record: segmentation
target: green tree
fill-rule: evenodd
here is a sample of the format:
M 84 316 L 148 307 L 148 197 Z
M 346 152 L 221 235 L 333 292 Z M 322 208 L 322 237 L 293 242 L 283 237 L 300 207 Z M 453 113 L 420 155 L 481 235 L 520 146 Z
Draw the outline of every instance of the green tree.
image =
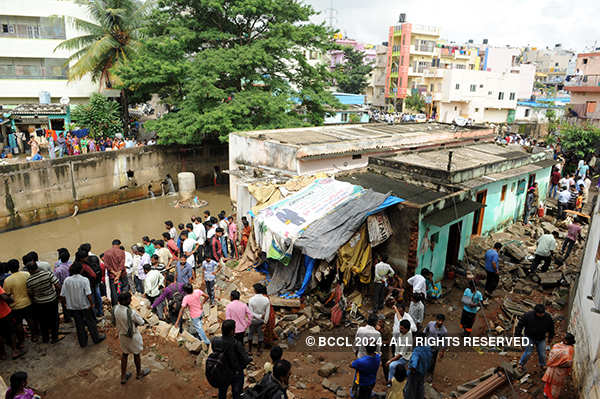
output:
M 597 153 L 600 148 L 600 129 L 590 125 L 579 126 L 574 124 L 563 124 L 560 128 L 560 139 L 563 152 L 571 159 L 582 159 L 589 155 Z
M 419 92 L 413 92 L 410 96 L 406 97 L 405 102 L 406 107 L 413 110 L 417 112 L 420 112 L 425 106 L 425 101 Z
M 101 88 L 121 88 L 121 117 L 124 130 L 127 132 L 129 128 L 128 99 L 128 92 L 122 87 L 120 79 L 112 72 L 132 59 L 139 44 L 141 26 L 152 2 L 149 0 L 144 3 L 134 0 L 76 0 L 77 3 L 85 7 L 94 23 L 77 18 L 68 18 L 75 28 L 85 33 L 84 35 L 68 39 L 59 44 L 55 50 L 62 49 L 74 51 L 67 61 L 72 64 L 69 69 L 68 80 L 77 80 L 90 73 L 92 81 L 98 81 Z
M 366 54 L 351 47 L 344 47 L 344 62 L 336 66 L 335 71 L 335 79 L 338 89 L 345 93 L 359 94 L 364 92 L 364 91 L 368 85 L 367 76 L 372 72 L 373 68 L 372 63 L 366 63 L 364 58 Z
M 548 120 L 548 133 L 549 135 L 553 135 L 557 130 L 560 124 L 560 120 L 556 113 L 557 112 L 553 109 L 547 109 L 545 115 Z
M 323 25 L 311 24 L 308 19 L 316 13 L 311 7 L 295 0 L 160 0 L 157 8 L 153 10 L 146 28 L 142 48 L 135 60 L 120 68 L 118 73 L 127 88 L 135 93 L 137 101 L 147 100 L 153 93 L 157 93 L 170 111 L 157 120 L 146 122 L 145 127 L 158 133 L 160 143 L 201 143 L 206 136 L 216 136 L 225 142 L 232 131 L 289 127 L 322 124 L 328 106 L 336 107 L 340 104 L 327 89 L 332 77 L 326 65 L 311 66 L 305 57 L 305 51 L 325 52 L 336 47 L 331 40 L 332 31 Z
M 95 138 L 105 136 L 113 137 L 117 133 L 122 133 L 123 131 L 120 119 L 120 108 L 119 104 L 98 93 L 93 93 L 88 104 L 82 105 L 78 105 L 72 112 L 72 119 L 78 126 L 90 129 L 90 135 Z

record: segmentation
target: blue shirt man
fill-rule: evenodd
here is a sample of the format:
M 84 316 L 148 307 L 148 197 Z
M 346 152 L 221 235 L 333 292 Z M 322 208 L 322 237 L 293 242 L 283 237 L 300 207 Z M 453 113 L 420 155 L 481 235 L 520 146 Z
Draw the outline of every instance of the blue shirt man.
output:
M 431 366 L 433 355 L 430 346 L 415 346 L 408 364 L 407 381 L 404 390 L 403 389 L 404 398 L 424 398 L 424 388 L 425 376 Z
M 470 288 L 466 288 L 462 296 L 466 296 L 472 298 L 472 302 L 475 304 L 479 304 L 483 301 L 483 297 L 480 291 L 476 290 L 475 294 Z M 477 313 L 480 307 L 478 306 L 471 306 L 463 305 L 463 309 L 468 312 L 473 313 Z
M 176 267 L 177 275 L 177 283 L 181 283 L 185 284 L 190 282 L 190 280 L 193 276 L 193 268 L 189 263 L 185 262 L 178 262 L 177 269 Z
M 373 346 L 367 346 L 367 355 L 359 358 L 355 360 L 351 363 L 351 367 L 355 369 L 355 384 L 361 387 L 369 387 L 372 389 L 375 384 L 377 372 L 381 363 L 380 355 L 375 353 L 376 348 Z
M 494 249 L 490 249 L 486 251 L 485 256 L 485 270 L 489 272 L 496 273 L 498 272 L 498 264 L 499 256 L 497 251 L 494 247 Z
M 215 260 L 211 259 L 210 260 L 206 260 L 202 262 L 202 267 L 204 270 L 204 280 L 207 281 L 214 281 L 216 277 L 215 274 L 219 265 Z

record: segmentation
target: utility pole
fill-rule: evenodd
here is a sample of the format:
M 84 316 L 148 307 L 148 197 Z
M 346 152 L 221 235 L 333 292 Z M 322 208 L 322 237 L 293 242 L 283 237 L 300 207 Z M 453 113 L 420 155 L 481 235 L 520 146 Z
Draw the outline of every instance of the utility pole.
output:
M 334 28 L 334 25 L 336 25 L 338 21 L 337 17 L 338 13 L 337 9 L 334 8 L 334 0 L 330 0 L 330 7 L 326 9 L 325 8 L 325 13 L 329 16 L 327 17 L 328 21 L 328 24 L 330 28 Z

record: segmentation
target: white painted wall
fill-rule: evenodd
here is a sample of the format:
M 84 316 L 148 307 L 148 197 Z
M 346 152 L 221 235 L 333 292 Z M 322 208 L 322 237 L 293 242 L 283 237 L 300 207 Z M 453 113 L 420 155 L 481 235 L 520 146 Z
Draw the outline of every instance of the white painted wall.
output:
M 82 102 L 98 89 L 98 85 L 92 82 L 88 76 L 78 81 L 72 82 L 64 80 L 28 79 L 0 79 L 1 88 L 0 93 L 0 103 L 7 104 L 15 104 L 25 102 L 38 102 L 39 91 L 49 91 L 53 102 L 58 102 L 59 97 L 68 96 L 76 103 Z M 61 15 L 90 20 L 85 9 L 70 0 L 20 0 L 16 1 L 0 0 L 0 15 L 40 17 L 48 17 L 54 15 Z M 54 52 L 55 47 L 63 40 L 44 39 L 5 38 L 0 37 L 0 57 L 19 58 L 54 58 L 63 59 L 68 58 L 69 53 L 63 50 Z M 69 22 L 65 20 L 65 32 L 67 39 L 81 35 Z
M 546 115 L 547 108 L 537 108 L 517 105 L 515 116 L 515 121 L 525 121 L 532 122 L 545 123 L 548 121 Z M 563 116 L 565 112 L 565 108 L 553 108 L 559 118 Z M 527 110 L 529 111 L 526 117 Z

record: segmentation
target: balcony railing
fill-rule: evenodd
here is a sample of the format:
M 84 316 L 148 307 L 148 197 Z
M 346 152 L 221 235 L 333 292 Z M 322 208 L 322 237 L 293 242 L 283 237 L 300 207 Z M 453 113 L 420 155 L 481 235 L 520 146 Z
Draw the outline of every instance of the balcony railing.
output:
M 417 24 L 413 24 L 412 27 L 412 32 L 416 34 L 425 34 L 430 35 L 439 36 L 440 32 L 440 28 L 436 26 L 432 26 Z
M 593 112 L 587 112 L 587 104 L 569 104 L 568 107 L 569 108 L 576 113 L 579 118 L 590 119 L 596 119 L 600 120 L 600 110 L 596 110 Z
M 598 75 L 593 75 L 575 76 L 571 78 L 568 82 L 565 82 L 565 86 L 586 87 L 600 87 L 600 74 Z

